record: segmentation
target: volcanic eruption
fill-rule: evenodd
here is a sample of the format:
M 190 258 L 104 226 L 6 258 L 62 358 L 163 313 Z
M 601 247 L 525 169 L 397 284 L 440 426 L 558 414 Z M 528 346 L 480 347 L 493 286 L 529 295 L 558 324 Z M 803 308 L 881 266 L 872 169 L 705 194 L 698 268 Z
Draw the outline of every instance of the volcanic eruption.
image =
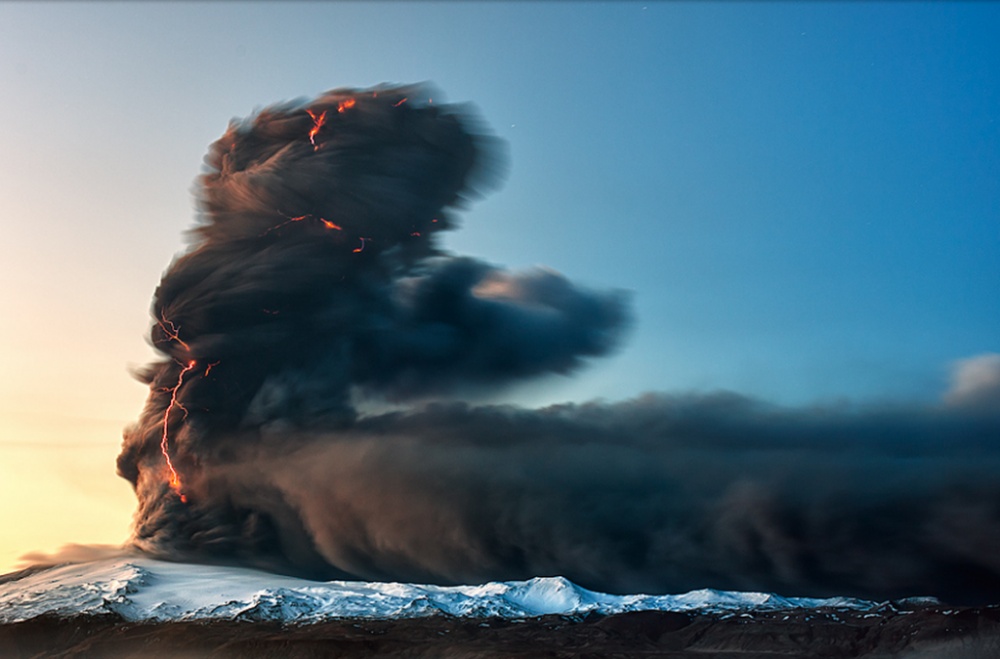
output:
M 236 122 L 210 148 L 197 192 L 202 214 L 189 249 L 171 264 L 154 295 L 150 341 L 163 358 L 139 374 L 151 390 L 140 420 L 126 431 L 117 470 L 134 485 L 138 499 L 132 543 L 153 555 L 180 560 L 226 561 L 312 576 L 458 583 L 560 574 L 595 590 L 660 592 L 705 587 L 873 597 L 931 594 L 970 600 L 988 599 L 1000 592 L 1000 405 L 912 405 L 787 409 L 734 394 L 653 394 L 621 403 L 568 404 L 539 409 L 461 403 L 451 397 L 494 390 L 547 373 L 567 374 L 618 347 L 632 317 L 626 292 L 589 290 L 544 267 L 517 272 L 442 250 L 437 243 L 466 202 L 499 183 L 506 165 L 503 144 L 486 130 L 471 107 L 433 102 L 426 86 L 334 90 L 312 101 L 278 105 Z

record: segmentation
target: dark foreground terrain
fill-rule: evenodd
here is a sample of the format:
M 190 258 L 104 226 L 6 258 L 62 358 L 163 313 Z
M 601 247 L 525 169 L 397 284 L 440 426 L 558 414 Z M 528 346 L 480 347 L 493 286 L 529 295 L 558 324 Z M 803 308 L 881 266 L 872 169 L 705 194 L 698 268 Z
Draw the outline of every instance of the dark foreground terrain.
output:
M 340 620 L 310 625 L 281 625 L 277 623 L 229 621 L 222 622 L 130 623 L 109 615 L 63 619 L 46 617 L 0 626 L 0 658 L 62 657 L 159 659 L 230 658 L 264 658 L 285 659 L 391 657 L 478 658 L 512 657 L 547 658 L 626 657 L 770 659 L 789 657 L 814 658 L 1000 659 L 1000 607 L 888 606 L 877 612 L 809 610 L 745 613 L 680 613 L 651 611 L 579 618 L 548 616 L 523 621 L 440 617 L 390 621 Z

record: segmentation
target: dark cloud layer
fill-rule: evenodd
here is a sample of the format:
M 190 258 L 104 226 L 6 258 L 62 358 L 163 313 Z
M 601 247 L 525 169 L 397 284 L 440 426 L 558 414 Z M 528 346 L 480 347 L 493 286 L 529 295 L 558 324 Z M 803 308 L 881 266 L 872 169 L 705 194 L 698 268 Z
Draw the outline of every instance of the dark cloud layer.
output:
M 204 214 L 191 249 L 171 265 L 155 295 L 151 341 L 167 358 L 146 368 L 150 396 L 140 421 L 127 431 L 118 471 L 135 485 L 139 501 L 133 544 L 170 558 L 235 561 L 314 576 L 462 582 L 561 574 L 590 587 L 616 591 L 671 591 L 708 587 L 881 597 L 929 593 L 965 600 L 995 599 L 1000 592 L 1000 484 L 1000 415 L 987 404 L 935 408 L 783 409 L 736 396 L 653 396 L 622 403 L 523 409 L 442 403 L 423 405 L 420 400 L 500 387 L 544 373 L 567 373 L 616 347 L 629 319 L 626 295 L 584 289 L 547 269 L 516 273 L 438 250 L 434 236 L 454 224 L 449 209 L 500 179 L 502 147 L 480 127 L 471 109 L 430 102 L 426 88 L 336 90 L 310 103 L 287 104 L 235 123 L 211 149 L 199 192 Z M 409 411 L 363 416 L 355 406 L 365 399 L 409 404 Z M 164 447 L 181 483 L 172 488 Z

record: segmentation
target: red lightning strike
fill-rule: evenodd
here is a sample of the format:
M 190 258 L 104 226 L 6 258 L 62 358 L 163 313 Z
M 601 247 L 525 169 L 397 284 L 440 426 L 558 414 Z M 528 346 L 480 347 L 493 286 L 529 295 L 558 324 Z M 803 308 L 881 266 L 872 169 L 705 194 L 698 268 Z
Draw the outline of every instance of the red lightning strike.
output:
M 349 98 L 338 103 L 338 112 L 343 113 L 347 110 L 354 107 L 357 101 L 353 98 Z
M 322 127 L 326 121 L 326 116 L 327 112 L 325 111 L 317 115 L 312 111 L 307 109 L 306 111 L 313 121 L 313 126 L 309 133 L 309 138 L 310 142 L 313 146 L 315 151 L 319 149 L 319 145 L 315 141 L 315 139 Z
M 296 222 L 300 222 L 309 219 L 315 219 L 321 223 L 326 229 L 341 231 L 342 227 L 322 217 L 315 218 L 310 214 L 293 217 L 283 216 L 287 218 L 286 221 L 280 223 L 269 228 L 259 235 L 262 237 L 289 224 Z
M 176 492 L 182 502 L 187 503 L 187 497 L 182 491 L 182 486 L 179 475 L 173 465 L 169 452 L 169 426 L 170 416 L 175 407 L 180 408 L 187 416 L 187 410 L 177 398 L 179 390 L 183 383 L 185 375 L 197 365 L 196 360 L 190 360 L 180 371 L 176 385 L 169 389 L 171 396 L 170 401 L 164 412 L 162 434 L 160 447 L 170 474 L 168 482 L 170 488 Z M 207 368 L 210 370 L 211 365 Z
M 177 341 L 185 350 L 190 351 L 190 346 L 178 336 L 181 328 L 178 324 L 175 326 L 173 322 L 166 318 L 161 310 L 161 318 L 158 322 L 158 325 L 166 336 L 168 341 Z
M 261 237 L 265 236 L 271 232 L 281 228 L 287 225 L 295 222 L 299 222 L 307 219 L 311 217 L 311 215 L 303 215 L 289 218 L 285 221 L 271 227 L 270 227 L 261 234 L 260 233 Z

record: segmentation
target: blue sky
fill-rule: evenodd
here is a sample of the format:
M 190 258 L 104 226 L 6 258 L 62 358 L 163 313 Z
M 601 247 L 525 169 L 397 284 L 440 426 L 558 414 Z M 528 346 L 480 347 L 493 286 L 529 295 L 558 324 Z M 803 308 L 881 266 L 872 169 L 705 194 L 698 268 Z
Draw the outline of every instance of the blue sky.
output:
M 123 426 L 137 416 L 146 392 L 127 372 L 154 357 L 145 342 L 151 293 L 194 220 L 192 185 L 207 147 L 230 121 L 265 105 L 341 87 L 431 80 L 451 102 L 473 102 L 496 134 L 508 141 L 512 168 L 503 188 L 472 206 L 446 246 L 509 267 L 547 265 L 586 285 L 631 290 L 636 321 L 621 351 L 571 378 L 550 378 L 508 394 L 508 399 L 530 405 L 595 398 L 622 399 L 645 392 L 730 389 L 792 405 L 825 400 L 936 400 L 947 387 L 949 363 L 1000 349 L 1000 5 L 991 3 L 486 3 L 28 3 L 0 2 L 0 78 L 6 87 L 0 110 L 0 310 L 0 360 L 0 441 L 27 450 L 44 445 L 74 452 L 81 444 L 107 454 L 107 479 Z M 96 494 L 87 477 L 70 488 L 110 515 L 126 508 L 128 489 Z

